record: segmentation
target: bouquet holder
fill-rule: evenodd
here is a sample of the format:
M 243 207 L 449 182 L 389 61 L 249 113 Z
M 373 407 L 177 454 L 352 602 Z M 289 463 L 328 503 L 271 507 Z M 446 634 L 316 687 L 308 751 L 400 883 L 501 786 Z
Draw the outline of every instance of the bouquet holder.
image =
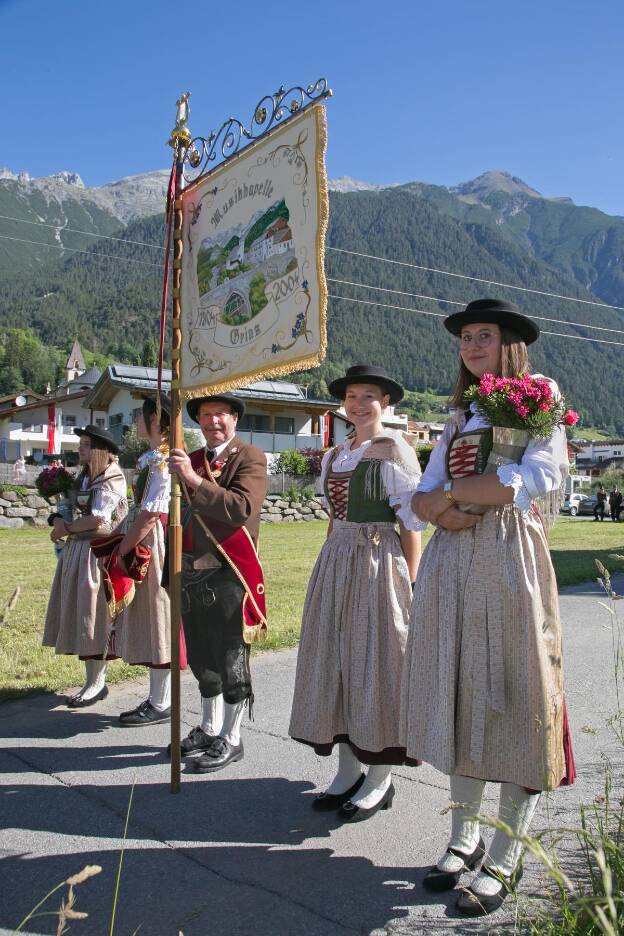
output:
M 526 430 L 509 428 L 498 426 L 492 426 L 492 447 L 483 470 L 478 474 L 488 474 L 495 473 L 499 467 L 509 464 L 515 464 L 519 463 L 527 447 L 530 437 Z M 475 515 L 482 515 L 491 509 L 491 505 L 462 504 L 458 505 L 463 512 Z

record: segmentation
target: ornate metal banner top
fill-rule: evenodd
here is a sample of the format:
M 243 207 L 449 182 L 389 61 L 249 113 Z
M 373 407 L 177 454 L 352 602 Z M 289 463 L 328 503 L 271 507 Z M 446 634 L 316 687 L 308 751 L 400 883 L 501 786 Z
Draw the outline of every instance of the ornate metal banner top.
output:
M 324 358 L 326 347 L 326 287 L 323 263 L 324 242 L 328 216 L 328 197 L 324 160 L 326 145 L 325 109 L 317 100 L 325 94 L 324 88 L 306 107 L 289 105 L 290 117 L 269 130 L 266 125 L 281 121 L 280 106 L 289 95 L 274 95 L 272 114 L 261 115 L 266 127 L 254 145 L 240 147 L 241 140 L 251 135 L 243 129 L 230 143 L 226 134 L 221 145 L 240 149 L 208 173 L 201 170 L 209 161 L 219 136 L 207 139 L 198 178 L 182 192 L 182 250 L 180 390 L 185 398 L 233 389 L 251 381 L 316 365 Z
M 287 90 L 281 87 L 273 94 L 264 96 L 257 104 L 247 125 L 235 118 L 228 118 L 217 131 L 213 130 L 207 138 L 199 136 L 190 140 L 182 139 L 187 144 L 183 160 L 183 177 L 187 185 L 196 182 L 222 162 L 232 157 L 279 126 L 283 126 L 290 118 L 332 94 L 325 78 L 321 78 L 306 87 L 294 86 Z M 185 125 L 188 114 L 187 95 L 183 97 L 182 124 Z

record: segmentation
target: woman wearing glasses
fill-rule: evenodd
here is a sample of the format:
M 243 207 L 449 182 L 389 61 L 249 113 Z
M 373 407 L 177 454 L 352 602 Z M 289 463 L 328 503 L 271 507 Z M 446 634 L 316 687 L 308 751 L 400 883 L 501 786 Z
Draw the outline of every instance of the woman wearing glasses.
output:
M 540 329 L 511 303 L 484 298 L 446 319 L 444 325 L 460 342 L 459 372 L 452 402 L 455 408 L 411 502 L 416 515 L 438 527 L 423 555 L 415 587 L 404 675 L 402 727 L 408 757 L 424 760 L 451 777 L 451 834 L 447 849 L 425 877 L 424 887 L 437 892 L 455 888 L 464 872 L 481 868 L 458 897 L 457 910 L 468 915 L 482 915 L 498 908 L 521 875 L 521 842 L 497 829 L 486 855 L 477 819 L 486 780 L 500 784 L 499 818 L 519 837 L 526 832 L 542 792 L 573 781 L 574 769 L 564 705 L 561 636 L 557 588 L 538 502 L 554 501 L 567 471 L 567 447 L 564 429 L 559 426 L 547 440 L 531 440 L 517 464 L 505 464 L 492 474 L 478 474 L 492 446 L 492 429 L 473 403 L 465 409 L 464 392 L 486 373 L 510 378 L 528 372 L 527 346 L 538 338 Z M 482 517 L 459 509 L 470 504 L 482 507 Z M 555 384 L 549 381 L 552 394 L 559 394 Z

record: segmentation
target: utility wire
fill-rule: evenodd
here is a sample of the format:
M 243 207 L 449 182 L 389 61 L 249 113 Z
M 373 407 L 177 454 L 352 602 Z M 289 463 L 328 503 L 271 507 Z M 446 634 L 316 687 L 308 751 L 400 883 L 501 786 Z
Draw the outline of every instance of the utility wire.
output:
M 328 282 L 330 282 L 383 292 L 394 293 L 405 296 L 416 298 L 427 299 L 432 301 L 446 303 L 464 307 L 467 303 L 448 299 L 403 291 L 333 278 L 327 277 Z M 583 328 L 604 331 L 624 335 L 624 330 L 592 325 L 584 323 L 572 322 L 560 319 L 550 318 L 544 316 L 532 315 L 531 317 L 543 321 Z
M 573 297 L 553 293 L 481 278 L 419 265 L 412 263 L 363 253 L 341 248 L 331 247 L 326 247 L 327 250 L 348 254 L 360 257 L 408 267 L 434 273 L 502 287 L 554 298 L 613 309 L 624 312 L 624 307 Z
M 439 313 L 408 307 L 379 302 L 374 300 L 364 300 L 330 294 L 328 294 L 328 298 L 350 302 L 373 305 L 388 308 L 442 318 L 447 316 L 443 313 Z M 580 336 L 542 330 L 541 334 L 586 341 L 620 346 L 624 346 L 624 342 L 615 341 L 604 339 Z
M 466 275 L 450 271 L 445 271 L 383 257 L 376 256 L 341 248 L 327 247 L 326 249 L 374 260 L 406 266 L 420 270 L 469 280 L 550 297 L 617 310 L 624 311 L 624 307 L 573 297 L 565 296 L 548 292 Z M 0 219 L 41 226 L 84 235 L 163 251 L 167 248 L 161 245 L 142 242 L 65 227 L 44 222 L 15 218 L 11 216 L 0 215 Z M 436 297 L 435 301 L 461 305 L 465 304 Z M 405 292 L 400 294 L 421 298 L 434 298 L 418 294 Z M 545 321 L 560 321 L 562 320 L 533 316 Z M 337 282 L 343 282 L 349 285 L 365 285 L 348 283 L 340 280 L 330 280 Z M 399 293 L 399 290 L 383 290 Z M 369 288 L 382 289 L 381 287 L 365 287 Z M 598 329 L 598 326 L 590 326 L 585 326 Z M 610 329 L 603 330 L 615 331 Z
M 56 249 L 87 254 L 92 257 L 109 259 L 123 262 L 140 263 L 138 264 L 148 265 L 162 269 L 162 264 L 157 264 L 152 262 L 106 254 L 101 254 L 88 250 L 66 247 L 62 245 L 48 244 L 0 234 L 0 238 L 18 242 Z
M 60 232 L 66 231 L 92 237 L 96 237 L 133 245 L 147 247 L 153 249 L 166 250 L 165 246 L 134 241 L 124 238 L 122 238 L 74 229 L 60 225 L 56 225 L 40 221 L 36 221 L 16 218 L 4 215 L 0 215 L 0 219 L 12 221 L 20 223 L 43 226 L 56 229 Z

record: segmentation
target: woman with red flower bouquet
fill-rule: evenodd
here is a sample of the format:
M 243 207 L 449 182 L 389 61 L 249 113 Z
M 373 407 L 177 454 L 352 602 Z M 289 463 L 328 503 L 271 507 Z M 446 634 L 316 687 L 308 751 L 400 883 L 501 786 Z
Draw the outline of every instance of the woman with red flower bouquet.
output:
M 102 586 L 102 570 L 92 548 L 100 538 L 106 536 L 125 517 L 128 508 L 125 477 L 117 462 L 118 448 L 110 432 L 98 426 L 90 425 L 73 430 L 79 437 L 79 463 L 82 468 L 70 492 L 75 514 L 69 521 L 58 514 L 52 516 L 52 543 L 65 542 L 54 577 L 45 620 L 43 645 L 53 647 L 58 655 L 78 655 L 85 663 L 86 676 L 85 685 L 66 703 L 73 708 L 91 706 L 108 695 L 105 683 L 110 632 L 110 622 L 105 590 Z
M 467 916 L 488 913 L 498 908 L 521 875 L 521 836 L 526 833 L 541 792 L 574 781 L 574 768 L 564 703 L 561 634 L 556 580 L 547 545 L 544 516 L 555 512 L 568 465 L 565 424 L 574 424 L 577 414 L 567 413 L 555 382 L 540 376 L 528 376 L 527 346 L 538 338 L 540 329 L 511 303 L 484 298 L 445 319 L 445 328 L 460 339 L 460 367 L 452 403 L 455 408 L 411 502 L 416 515 L 438 527 L 423 555 L 415 585 L 403 687 L 402 732 L 408 757 L 426 761 L 449 776 L 453 807 L 448 848 L 423 879 L 425 888 L 438 892 L 455 888 L 464 872 L 477 870 L 469 886 L 460 892 L 456 908 Z M 477 819 L 486 781 L 500 783 L 499 818 L 513 834 L 497 828 L 486 854 Z

